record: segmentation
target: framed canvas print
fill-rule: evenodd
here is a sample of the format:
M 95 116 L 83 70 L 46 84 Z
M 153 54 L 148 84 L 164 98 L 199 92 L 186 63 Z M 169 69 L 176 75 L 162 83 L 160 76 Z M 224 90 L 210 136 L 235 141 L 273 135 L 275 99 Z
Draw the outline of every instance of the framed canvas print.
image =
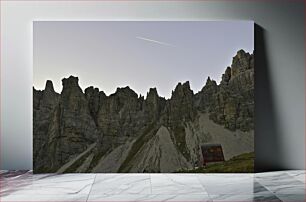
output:
M 34 36 L 33 127 L 33 149 L 34 173 L 172 173 L 177 172 L 200 173 L 233 172 L 254 172 L 254 23 L 250 21 L 35 21 L 33 26 Z

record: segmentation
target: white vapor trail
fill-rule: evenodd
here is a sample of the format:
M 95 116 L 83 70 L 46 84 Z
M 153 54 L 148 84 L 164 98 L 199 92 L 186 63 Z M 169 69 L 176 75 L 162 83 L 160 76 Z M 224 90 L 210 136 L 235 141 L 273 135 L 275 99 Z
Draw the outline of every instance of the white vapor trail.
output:
M 143 37 L 136 36 L 138 37 L 135 38 L 142 40 L 150 42 L 155 43 L 162 45 L 173 47 L 176 47 L 173 45 L 168 43 L 155 40 Z

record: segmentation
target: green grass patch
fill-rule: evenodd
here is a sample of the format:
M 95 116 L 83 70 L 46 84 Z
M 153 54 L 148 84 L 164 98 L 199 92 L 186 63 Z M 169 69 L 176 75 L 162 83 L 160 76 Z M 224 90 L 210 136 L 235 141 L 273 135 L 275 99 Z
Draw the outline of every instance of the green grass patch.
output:
M 205 167 L 195 168 L 197 169 L 184 170 L 180 170 L 176 172 L 179 173 L 240 173 L 253 173 L 254 171 L 254 162 L 255 156 L 254 152 L 250 152 L 252 153 L 245 153 L 234 157 L 227 161 L 220 163 L 212 164 Z

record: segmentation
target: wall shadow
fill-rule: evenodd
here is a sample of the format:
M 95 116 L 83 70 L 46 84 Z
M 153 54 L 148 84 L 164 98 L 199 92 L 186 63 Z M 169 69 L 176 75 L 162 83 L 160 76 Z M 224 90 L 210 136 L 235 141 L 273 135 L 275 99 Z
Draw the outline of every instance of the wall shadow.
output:
M 271 78 L 271 74 L 269 66 L 269 59 L 267 55 L 266 44 L 266 32 L 264 28 L 257 24 L 255 24 L 255 49 L 254 53 L 255 59 L 255 172 L 273 171 L 278 170 L 282 170 L 281 166 L 282 156 L 280 141 L 280 133 L 278 125 L 277 115 L 275 107 L 275 99 L 273 96 L 273 88 Z

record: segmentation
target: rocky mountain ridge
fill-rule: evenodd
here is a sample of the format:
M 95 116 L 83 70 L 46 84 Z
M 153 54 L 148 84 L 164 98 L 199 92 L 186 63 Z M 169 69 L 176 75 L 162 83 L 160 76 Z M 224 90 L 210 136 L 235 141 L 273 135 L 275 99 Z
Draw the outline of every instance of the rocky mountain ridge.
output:
M 129 87 L 117 88 L 116 92 L 108 96 L 97 88 L 89 87 L 83 92 L 79 86 L 77 77 L 71 76 L 62 80 L 63 89 L 60 94 L 55 92 L 51 81 L 47 81 L 45 89 L 41 91 L 33 89 L 33 125 L 34 147 L 34 172 L 127 172 L 173 172 L 180 169 L 191 168 L 198 165 L 201 157 L 200 144 L 212 142 L 222 143 L 226 159 L 244 152 L 253 152 L 254 118 L 254 55 L 240 50 L 233 59 L 231 67 L 227 67 L 219 85 L 208 77 L 205 85 L 200 92 L 195 94 L 190 88 L 189 82 L 179 83 L 172 92 L 171 98 L 166 99 L 159 96 L 156 88 L 149 89 L 146 98 L 139 96 Z M 247 146 L 241 146 L 242 142 Z

